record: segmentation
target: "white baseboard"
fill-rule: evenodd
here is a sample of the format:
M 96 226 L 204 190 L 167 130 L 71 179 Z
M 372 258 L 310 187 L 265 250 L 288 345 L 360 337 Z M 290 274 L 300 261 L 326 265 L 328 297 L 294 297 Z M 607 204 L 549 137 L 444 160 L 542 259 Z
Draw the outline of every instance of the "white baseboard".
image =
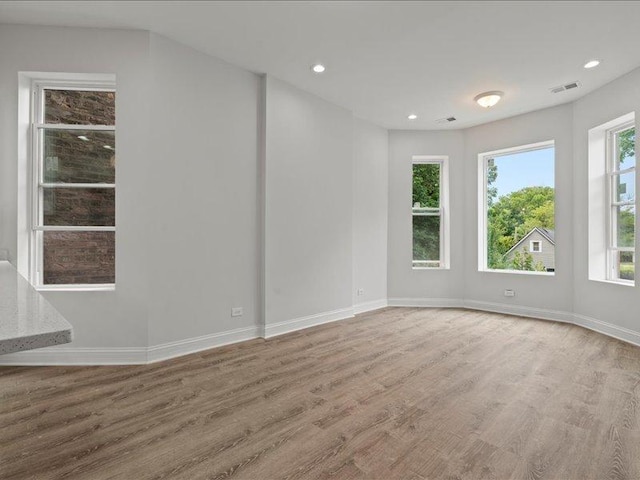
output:
M 640 333 L 593 318 L 579 314 L 574 314 L 574 323 L 577 325 L 629 343 L 640 346 Z
M 461 308 L 522 316 L 574 324 L 640 347 L 640 333 L 606 322 L 580 314 L 508 304 L 448 298 L 389 298 L 355 305 L 353 308 L 346 308 L 267 325 L 263 336 L 261 326 L 247 327 L 148 347 L 134 348 L 119 347 L 111 348 L 71 348 L 65 345 L 7 354 L 0 356 L 0 366 L 131 365 L 152 363 L 192 353 L 261 337 L 269 338 L 298 330 L 353 317 L 354 313 L 362 313 L 389 306 L 406 307 Z
M 230 344 L 253 339 L 259 337 L 259 327 L 254 326 L 167 343 L 146 348 L 86 348 L 78 347 L 74 348 L 66 346 L 44 348 L 14 353 L 0 356 L 0 366 L 18 365 L 27 366 L 37 366 L 94 365 L 126 365 L 147 364 Z
M 544 309 L 517 305 L 470 300 L 464 300 L 464 307 L 469 309 L 506 314 L 520 316 L 556 321 L 566 323 L 574 323 L 574 317 L 572 313 L 560 311 Z
M 131 365 L 147 363 L 147 348 L 137 348 L 89 348 L 61 346 L 59 347 L 49 347 L 13 353 L 0 356 L 0 366 L 42 366 L 91 365 Z
M 253 326 L 212 334 L 171 342 L 149 347 L 147 350 L 147 363 L 152 363 L 213 348 L 258 338 L 260 333 L 260 326 Z
M 388 298 L 388 306 L 403 307 L 420 307 L 443 308 L 464 308 L 464 302 L 462 299 L 450 298 Z
M 378 300 L 360 303 L 354 305 L 353 309 L 355 315 L 376 310 L 387 307 L 388 303 L 387 298 Z
M 322 313 L 266 325 L 264 329 L 264 338 L 270 338 L 306 328 L 323 324 L 354 317 L 354 308 L 346 308 Z

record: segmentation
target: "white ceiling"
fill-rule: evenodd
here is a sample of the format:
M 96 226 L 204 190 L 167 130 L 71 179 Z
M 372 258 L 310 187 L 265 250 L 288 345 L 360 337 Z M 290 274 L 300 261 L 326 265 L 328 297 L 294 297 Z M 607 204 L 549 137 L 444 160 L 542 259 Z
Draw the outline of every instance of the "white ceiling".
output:
M 417 2 L 383 1 L 305 2 L 69 1 L 1 1 L 0 23 L 148 29 L 257 73 L 267 73 L 353 111 L 355 115 L 390 129 L 429 129 L 466 127 L 570 101 L 640 66 L 640 2 L 502 2 Z M 487 90 L 504 90 L 504 100 L 488 111 L 473 103 L 474 95 Z M 577 80 L 583 85 L 578 89 L 552 95 L 549 88 Z M 310 65 L 318 60 L 326 64 L 328 70 L 322 75 L 311 74 Z M 596 69 L 585 70 L 582 65 L 593 57 L 603 61 Z M 435 119 L 455 115 L 459 121 L 443 127 Z M 417 113 L 419 120 L 407 121 L 408 113 Z

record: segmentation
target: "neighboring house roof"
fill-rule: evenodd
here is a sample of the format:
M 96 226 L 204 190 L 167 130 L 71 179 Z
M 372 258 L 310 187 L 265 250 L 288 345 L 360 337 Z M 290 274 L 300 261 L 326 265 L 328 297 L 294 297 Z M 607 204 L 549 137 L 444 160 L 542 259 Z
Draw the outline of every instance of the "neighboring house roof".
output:
M 545 238 L 553 245 L 555 246 L 555 231 L 553 230 L 543 228 L 539 227 L 535 227 L 529 232 L 508 251 L 506 252 L 505 256 L 507 255 L 516 249 L 532 235 L 536 231 Z

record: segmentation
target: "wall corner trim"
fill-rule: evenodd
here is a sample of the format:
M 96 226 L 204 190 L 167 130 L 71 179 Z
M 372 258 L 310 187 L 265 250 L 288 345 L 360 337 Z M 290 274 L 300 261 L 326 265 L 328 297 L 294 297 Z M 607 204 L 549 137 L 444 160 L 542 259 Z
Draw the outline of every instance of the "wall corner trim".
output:
M 354 305 L 353 310 L 355 315 L 356 315 L 376 310 L 388 307 L 388 301 L 385 297 L 385 299 L 381 299 L 372 301 L 359 303 Z
M 590 317 L 579 314 L 574 314 L 574 324 L 582 327 L 617 339 L 640 347 L 640 332 L 633 331 L 619 326 Z
M 209 349 L 253 339 L 260 337 L 260 326 L 252 326 L 191 338 L 152 346 L 147 349 L 147 363 L 153 363 L 184 355 L 190 354 Z
M 340 309 L 321 313 L 270 324 L 265 324 L 264 338 L 270 338 L 287 333 L 306 328 L 336 321 L 354 317 L 354 307 Z

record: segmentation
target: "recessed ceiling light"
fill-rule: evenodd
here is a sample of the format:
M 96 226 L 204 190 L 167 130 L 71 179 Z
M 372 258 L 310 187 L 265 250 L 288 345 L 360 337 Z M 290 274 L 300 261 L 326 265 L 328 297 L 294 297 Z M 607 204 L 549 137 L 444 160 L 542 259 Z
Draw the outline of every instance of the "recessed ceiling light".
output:
M 313 72 L 318 74 L 323 73 L 326 69 L 327 68 L 323 65 L 318 63 L 319 64 L 313 64 L 311 68 Z
M 500 100 L 504 93 L 500 91 L 491 91 L 478 94 L 474 99 L 479 105 L 485 108 L 489 108 L 495 106 Z
M 78 137 L 77 135 L 77 138 L 83 141 L 90 141 L 89 138 L 83 135 L 79 135 Z
M 584 68 L 587 69 L 593 68 L 599 65 L 601 61 L 593 59 L 584 64 Z
M 411 114 L 406 117 L 410 120 L 416 120 L 418 118 L 416 114 Z

